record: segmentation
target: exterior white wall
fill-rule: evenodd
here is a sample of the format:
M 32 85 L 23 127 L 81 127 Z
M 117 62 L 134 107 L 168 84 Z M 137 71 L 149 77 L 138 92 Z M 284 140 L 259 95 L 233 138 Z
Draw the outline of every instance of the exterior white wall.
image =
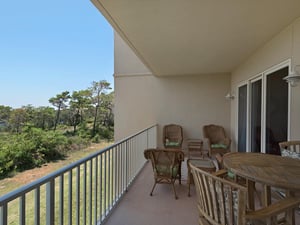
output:
M 271 40 L 258 50 L 232 73 L 232 78 L 231 85 L 232 91 L 237 92 L 237 88 L 240 83 L 253 77 L 280 63 L 290 59 L 293 68 L 294 65 L 300 65 L 300 18 L 299 18 L 277 35 Z M 291 87 L 291 103 L 290 122 L 291 120 L 290 129 L 290 139 L 293 140 L 300 139 L 300 122 L 299 118 L 300 112 L 300 84 L 296 87 Z M 236 130 L 237 124 L 237 101 L 232 101 L 231 108 L 231 130 L 233 131 L 232 138 L 237 136 Z
M 153 124 L 159 124 L 158 136 L 159 146 L 162 146 L 162 128 L 164 124 L 174 123 L 182 125 L 184 134 L 184 139 L 191 138 L 202 138 L 202 126 L 208 124 L 213 123 L 223 125 L 227 131 L 230 127 L 230 102 L 224 97 L 230 89 L 230 74 L 200 75 L 202 76 L 178 76 L 158 77 L 151 74 L 142 64 L 123 41 L 116 34 L 115 43 L 115 137 L 116 141 L 121 139 Z

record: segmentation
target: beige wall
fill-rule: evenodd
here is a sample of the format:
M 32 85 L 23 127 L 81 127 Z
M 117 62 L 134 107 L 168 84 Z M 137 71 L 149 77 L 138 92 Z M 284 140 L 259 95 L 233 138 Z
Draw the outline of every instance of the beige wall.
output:
M 237 68 L 232 74 L 232 78 L 231 85 L 232 91 L 236 91 L 239 84 L 267 70 L 272 67 L 277 65 L 286 60 L 291 60 L 292 67 L 295 65 L 300 65 L 300 18 L 293 23 L 281 32 L 271 40 L 253 54 L 249 59 Z M 300 122 L 299 118 L 300 112 L 300 84 L 296 87 L 291 88 L 291 108 L 290 117 L 291 121 L 290 128 L 290 139 L 300 139 Z M 231 108 L 231 129 L 233 132 L 232 136 L 236 138 L 237 116 L 237 101 L 232 101 Z
M 162 129 L 163 124 L 176 123 L 183 126 L 184 134 L 184 138 L 202 138 L 202 126 L 206 124 L 213 123 L 223 125 L 228 131 L 230 127 L 230 102 L 224 98 L 230 88 L 230 74 L 203 75 L 199 76 L 187 76 L 157 77 L 149 73 L 133 53 L 124 43 L 119 37 L 115 38 L 116 45 L 115 52 L 116 59 L 115 68 L 115 82 L 115 140 L 119 140 L 153 124 L 159 124 L 158 137 L 159 145 L 161 145 Z

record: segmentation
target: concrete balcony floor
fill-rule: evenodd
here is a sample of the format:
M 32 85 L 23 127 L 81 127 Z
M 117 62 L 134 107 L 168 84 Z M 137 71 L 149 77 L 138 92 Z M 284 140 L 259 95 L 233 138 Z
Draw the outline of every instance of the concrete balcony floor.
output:
M 150 161 L 147 163 L 119 204 L 114 210 L 104 225 L 167 225 L 165 224 L 180 225 L 185 224 L 194 225 L 198 225 L 198 214 L 196 200 L 196 195 L 194 185 L 191 185 L 191 197 L 188 197 L 187 172 L 186 160 L 182 164 L 182 183 L 180 186 L 177 180 L 175 186 L 178 196 L 178 200 L 175 199 L 173 190 L 171 185 L 165 184 L 157 184 L 152 197 L 149 194 L 153 185 L 153 174 Z M 298 209 L 295 213 L 296 224 L 300 224 L 300 212 Z M 258 200 L 256 201 L 257 208 L 259 206 Z
M 178 198 L 176 201 L 173 190 L 171 185 L 165 184 L 157 184 L 152 196 L 149 195 L 154 182 L 153 178 L 153 174 L 150 161 L 148 162 L 123 198 L 119 204 L 112 213 L 105 224 L 106 225 L 167 225 L 165 224 L 180 225 L 185 224 L 194 225 L 198 224 L 198 215 L 196 202 L 194 185 L 191 186 L 191 197 L 188 197 L 187 172 L 186 165 L 186 159 L 182 166 L 182 183 L 180 186 L 177 180 L 175 186 L 177 192 Z

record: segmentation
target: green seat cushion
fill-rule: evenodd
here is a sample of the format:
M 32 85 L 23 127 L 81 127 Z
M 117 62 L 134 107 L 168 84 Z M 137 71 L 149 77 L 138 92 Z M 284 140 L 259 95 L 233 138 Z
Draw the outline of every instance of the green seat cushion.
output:
M 157 167 L 156 165 L 155 171 L 158 175 L 163 176 L 167 176 L 172 175 L 173 178 L 177 178 L 176 177 L 178 173 L 178 166 L 176 166 L 172 168 L 169 166 L 162 165 L 158 165 Z
M 166 142 L 166 146 L 175 147 L 177 147 L 181 144 L 178 142 Z
M 227 145 L 223 144 L 213 144 L 212 143 L 211 148 L 218 148 L 227 149 Z
M 231 171 L 229 170 L 227 171 L 227 175 L 230 179 L 234 179 L 235 178 L 235 174 Z

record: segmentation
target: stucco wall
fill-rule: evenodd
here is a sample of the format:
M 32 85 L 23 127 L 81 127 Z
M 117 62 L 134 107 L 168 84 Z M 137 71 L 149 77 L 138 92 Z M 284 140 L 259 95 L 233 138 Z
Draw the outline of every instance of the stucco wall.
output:
M 123 41 L 116 35 L 115 42 L 115 55 L 116 59 L 115 64 L 115 140 L 119 140 L 140 130 L 150 125 L 155 124 L 159 124 L 158 135 L 159 145 L 162 145 L 162 126 L 171 123 L 176 123 L 183 126 L 184 134 L 184 138 L 202 138 L 202 125 L 213 123 L 219 124 L 224 126 L 227 131 L 230 127 L 230 102 L 224 98 L 230 88 L 230 74 L 200 75 L 202 76 L 178 76 L 158 77 L 151 74 L 142 64 Z
M 291 60 L 292 67 L 295 65 L 300 65 L 300 17 L 297 20 L 277 35 L 271 40 L 258 50 L 232 73 L 232 80 L 231 85 L 232 91 L 236 92 L 238 84 L 259 74 L 262 73 L 272 67 L 277 65 L 286 60 Z M 290 139 L 300 139 L 300 122 L 299 118 L 300 112 L 300 84 L 296 87 L 291 88 L 291 107 L 290 118 L 291 122 L 290 127 Z M 237 101 L 232 101 L 231 108 L 231 130 L 235 133 L 231 136 L 236 137 L 237 115 Z

